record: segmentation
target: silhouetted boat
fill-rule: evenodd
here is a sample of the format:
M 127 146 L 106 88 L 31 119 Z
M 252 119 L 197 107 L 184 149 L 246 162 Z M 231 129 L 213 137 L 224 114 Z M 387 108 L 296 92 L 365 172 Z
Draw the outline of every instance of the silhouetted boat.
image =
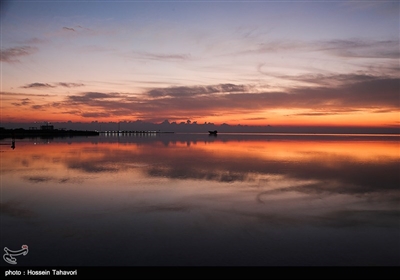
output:
M 217 135 L 217 130 L 213 130 L 215 131 L 209 131 L 209 134 L 212 135 Z

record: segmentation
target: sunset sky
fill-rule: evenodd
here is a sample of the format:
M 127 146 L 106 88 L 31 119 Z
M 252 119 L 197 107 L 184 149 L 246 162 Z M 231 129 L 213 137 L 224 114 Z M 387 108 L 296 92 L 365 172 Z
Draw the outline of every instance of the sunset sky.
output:
M 56 1 L 16 1 L 1 3 L 1 123 L 43 121 L 57 122 L 70 121 L 74 122 L 145 121 L 158 123 L 167 119 L 171 122 L 190 121 L 248 125 L 369 126 L 400 127 L 399 72 L 399 1 L 142 1 Z

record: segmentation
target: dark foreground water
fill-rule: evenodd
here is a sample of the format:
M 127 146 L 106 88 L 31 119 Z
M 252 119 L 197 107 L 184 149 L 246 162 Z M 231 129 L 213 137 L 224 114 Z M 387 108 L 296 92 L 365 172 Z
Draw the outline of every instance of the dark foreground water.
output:
M 105 136 L 81 138 L 43 140 L 17 140 L 15 149 L 11 149 L 7 139 L 2 139 L 1 154 L 1 249 L 20 250 L 22 245 L 29 246 L 29 254 L 16 257 L 18 265 L 31 266 L 287 266 L 398 266 L 400 262 L 400 163 L 399 136 L 315 135 L 281 135 L 259 134 L 254 135 L 158 134 L 142 136 Z

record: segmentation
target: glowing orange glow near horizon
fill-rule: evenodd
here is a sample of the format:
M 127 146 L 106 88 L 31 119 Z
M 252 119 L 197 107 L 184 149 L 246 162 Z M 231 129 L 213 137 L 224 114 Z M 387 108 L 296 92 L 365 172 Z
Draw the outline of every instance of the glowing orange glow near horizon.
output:
M 175 117 L 167 120 L 178 123 L 185 122 L 189 119 L 193 122 L 195 121 L 199 124 L 208 123 L 213 123 L 219 125 L 225 123 L 231 125 L 270 126 L 315 126 L 338 127 L 358 126 L 359 127 L 399 127 L 400 112 L 390 112 L 376 113 L 365 111 L 343 114 L 330 114 L 318 116 L 306 115 L 302 115 L 300 109 L 285 109 L 283 114 L 277 110 L 271 110 L 271 112 L 256 113 L 248 112 L 250 113 L 233 114 L 230 112 L 221 112 L 216 116 L 207 116 L 191 118 L 190 116 L 181 118 Z M 10 101 L 3 101 L 2 108 L 2 123 L 12 123 L 55 122 L 66 122 L 70 121 L 75 122 L 89 123 L 94 121 L 103 122 L 112 122 L 129 121 L 133 122 L 139 120 L 148 121 L 139 116 L 131 115 L 126 115 L 103 117 L 84 117 L 77 115 L 65 113 L 63 109 L 44 107 L 41 111 L 28 110 L 10 105 Z M 160 120 L 153 123 L 160 123 L 164 120 Z M 91 107 L 86 111 L 94 111 Z M 85 112 L 85 108 L 81 108 L 81 111 Z M 196 111 L 196 115 L 201 114 Z M 103 111 L 96 111 L 100 113 Z

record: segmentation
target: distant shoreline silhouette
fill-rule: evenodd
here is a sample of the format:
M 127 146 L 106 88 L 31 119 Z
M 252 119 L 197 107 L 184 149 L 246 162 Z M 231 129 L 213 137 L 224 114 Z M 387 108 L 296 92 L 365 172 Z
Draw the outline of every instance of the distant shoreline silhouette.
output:
M 43 138 L 62 137 L 85 136 L 95 136 L 99 135 L 99 132 L 95 131 L 71 130 L 49 129 L 34 129 L 30 130 L 22 129 L 8 129 L 0 128 L 0 139 L 9 138 L 16 139 L 40 137 Z

